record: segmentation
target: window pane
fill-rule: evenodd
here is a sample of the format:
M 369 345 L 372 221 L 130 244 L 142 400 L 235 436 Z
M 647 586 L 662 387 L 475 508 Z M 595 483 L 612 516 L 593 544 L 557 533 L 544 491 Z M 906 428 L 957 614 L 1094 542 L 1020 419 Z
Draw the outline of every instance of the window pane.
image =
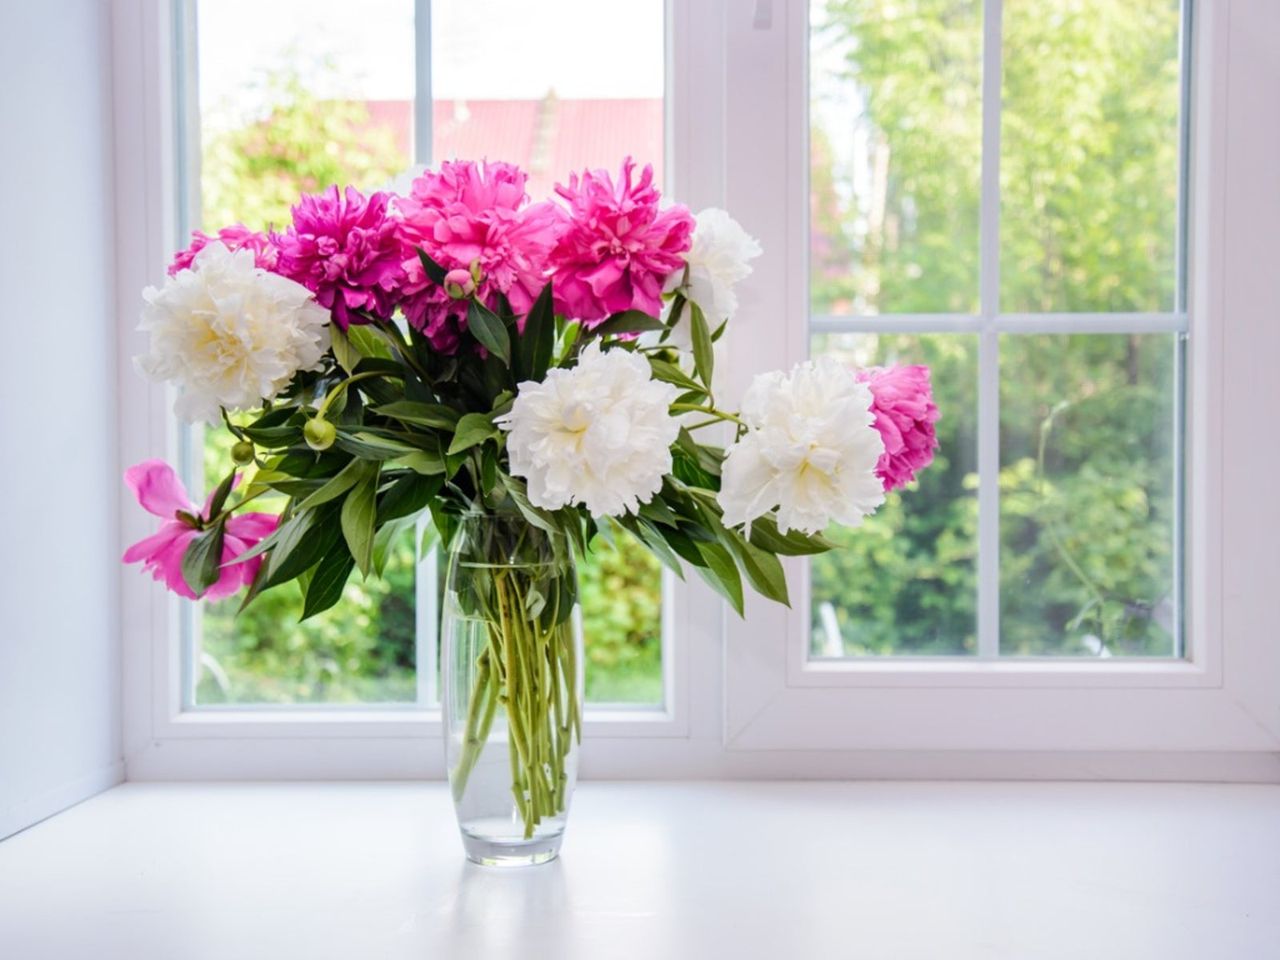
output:
M 413 4 L 397 0 L 375 0 L 356 6 L 332 1 L 284 0 L 267 4 L 242 0 L 202 0 L 197 6 L 201 218 L 195 226 L 210 232 L 235 222 L 257 229 L 287 224 L 297 195 L 348 182 L 366 190 L 382 186 L 409 164 L 409 137 L 388 103 L 411 104 L 414 90 Z M 410 702 L 417 700 L 414 543 L 407 534 L 392 552 L 385 580 L 351 578 L 340 605 L 300 625 L 301 592 L 292 584 L 264 593 L 236 618 L 241 597 L 200 606 L 189 652 L 196 704 Z M 207 430 L 202 442 L 206 490 L 216 484 L 229 468 L 231 437 L 226 430 Z M 262 510 L 280 511 L 284 501 L 262 500 Z
M 1001 343 L 1001 652 L 1006 655 L 1169 656 L 1178 654 L 1175 572 L 1175 462 L 1177 335 L 1004 336 Z
M 859 367 L 922 362 L 931 368 L 936 399 L 943 414 L 937 425 L 940 448 L 933 463 L 909 489 L 889 493 L 885 505 L 857 529 L 832 528 L 827 534 L 840 548 L 811 560 L 812 610 L 811 657 L 876 654 L 951 655 L 975 652 L 977 521 L 976 427 L 977 337 L 970 335 L 856 335 L 815 336 L 812 352 L 830 354 Z
M 1007 312 L 1058 311 L 1170 311 L 1174 306 L 1180 97 L 1179 0 L 1022 0 L 1005 5 L 1001 159 L 1001 308 Z
M 513 162 L 530 174 L 528 189 L 534 200 L 543 200 L 570 171 L 591 167 L 616 170 L 625 155 L 654 166 L 657 183 L 664 185 L 664 97 L 665 75 L 664 10 L 663 0 L 576 0 L 544 5 L 513 5 L 507 0 L 437 0 L 432 6 L 433 149 L 435 160 L 489 158 Z M 616 548 L 598 539 L 580 572 L 588 702 L 656 704 L 662 701 L 662 579 L 659 563 L 631 537 L 620 537 Z M 598 39 L 615 33 L 624 23 L 627 36 L 627 69 L 617 70 L 617 48 Z
M 283 0 L 269 4 L 232 0 L 200 0 L 197 9 L 202 218 L 194 226 L 210 231 L 237 221 L 253 228 L 284 225 L 298 194 L 348 182 L 367 190 L 405 182 L 413 151 L 415 64 L 413 7 L 409 0 L 385 0 L 356 6 L 336 0 Z M 544 9 L 488 0 L 437 0 L 432 6 L 433 160 L 495 158 L 518 164 L 530 173 L 529 193 L 541 200 L 573 169 L 617 166 L 627 154 L 654 165 L 660 183 L 664 170 L 665 37 L 663 0 L 575 0 Z M 417 689 L 415 620 L 434 637 L 431 617 L 416 611 L 413 544 L 408 535 L 392 557 L 385 582 L 352 580 L 340 605 L 300 626 L 301 597 L 292 585 L 264 594 L 236 619 L 237 599 L 201 608 L 190 648 L 196 703 L 311 702 L 409 702 L 433 696 L 430 676 Z M 600 544 L 581 572 L 589 701 L 655 704 L 662 700 L 662 580 L 656 562 L 634 543 L 623 539 L 617 549 Z M 206 484 L 216 483 L 228 468 L 230 440 L 223 431 L 209 431 L 205 440 L 192 436 L 205 461 Z M 627 22 L 628 70 L 615 70 L 613 48 L 595 41 Z M 429 583 L 416 592 L 432 597 Z
M 981 0 L 814 0 L 810 5 L 810 272 L 812 310 L 818 314 L 976 312 L 978 299 L 978 224 L 981 141 Z

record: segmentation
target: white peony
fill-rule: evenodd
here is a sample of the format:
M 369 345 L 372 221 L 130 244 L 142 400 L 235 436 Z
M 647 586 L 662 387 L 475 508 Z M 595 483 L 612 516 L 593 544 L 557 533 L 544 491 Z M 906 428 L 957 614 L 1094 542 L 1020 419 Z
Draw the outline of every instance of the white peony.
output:
M 651 379 L 649 364 L 641 356 L 621 348 L 603 352 L 595 341 L 582 352 L 575 368 L 550 370 L 544 382 L 521 382 L 511 411 L 496 422 L 509 433 L 507 446 L 512 474 L 526 479 L 530 502 L 548 510 L 582 502 L 594 517 L 613 516 L 635 511 L 661 489 L 663 478 L 673 466 L 670 450 L 680 427 L 668 410 L 679 391 L 672 385 Z
M 139 329 L 150 334 L 150 351 L 134 360 L 141 371 L 152 380 L 173 382 L 181 389 L 174 411 L 184 420 L 218 422 L 221 407 L 247 409 L 278 394 L 299 370 L 314 369 L 329 346 L 329 311 L 315 302 L 309 290 L 294 281 L 255 267 L 253 251 L 245 248 L 232 252 L 221 242 L 211 242 L 197 253 L 191 267 L 168 278 L 162 288 L 147 287 L 143 295 L 146 304 Z
M 669 278 L 666 286 L 668 290 L 680 289 L 687 298 L 698 304 L 713 329 L 737 312 L 738 302 L 734 286 L 753 272 L 749 261 L 763 253 L 760 244 L 752 237 L 723 209 L 709 208 L 697 214 L 691 249 L 686 256 L 687 271 L 678 271 Z M 682 349 L 692 349 L 688 315 L 683 315 L 668 339 Z
M 880 433 L 873 427 L 872 398 L 868 385 L 857 382 L 851 372 L 831 357 L 798 364 L 788 376 L 777 371 L 757 376 L 744 397 L 741 414 L 749 429 L 727 452 L 719 497 L 726 525 L 747 524 L 776 507 L 780 531 L 796 529 L 817 534 L 833 521 L 855 527 L 884 501 L 883 484 L 874 471 L 884 448 Z

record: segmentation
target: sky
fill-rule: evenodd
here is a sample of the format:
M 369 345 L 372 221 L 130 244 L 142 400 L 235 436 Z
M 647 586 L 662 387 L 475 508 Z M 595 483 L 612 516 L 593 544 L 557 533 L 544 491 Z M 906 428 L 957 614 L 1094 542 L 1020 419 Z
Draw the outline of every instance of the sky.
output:
M 663 0 L 435 0 L 432 6 L 432 92 L 436 99 L 538 99 L 552 89 L 562 98 L 661 98 L 664 84 Z M 198 0 L 199 97 L 205 115 L 230 110 L 240 113 L 254 109 L 253 81 L 267 71 L 291 64 L 319 96 L 366 99 L 412 99 L 414 88 L 414 0 Z

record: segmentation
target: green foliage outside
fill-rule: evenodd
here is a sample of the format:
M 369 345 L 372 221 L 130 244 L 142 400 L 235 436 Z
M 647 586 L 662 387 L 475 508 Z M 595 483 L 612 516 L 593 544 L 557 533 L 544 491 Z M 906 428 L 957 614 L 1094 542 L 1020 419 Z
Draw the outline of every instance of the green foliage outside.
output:
M 1173 654 L 1173 437 L 1178 346 L 1173 335 L 1005 336 L 1001 340 L 1001 645 L 1005 654 L 1109 654 Z M 1027 0 L 1005 7 L 1001 193 L 1001 311 L 1131 312 L 1170 310 L 1174 307 L 1179 83 L 1177 0 Z M 815 69 L 837 69 L 814 81 L 812 303 L 816 314 L 974 312 L 978 306 L 982 5 L 976 0 L 831 0 L 814 4 Z M 931 365 L 940 407 L 941 456 L 919 482 L 856 531 L 831 531 L 846 548 L 813 560 L 814 651 L 826 651 L 824 625 L 834 617 L 845 653 L 972 653 L 976 645 L 975 337 L 904 335 L 820 339 L 813 350 L 836 349 L 861 362 L 921 362 Z M 833 148 L 857 120 L 860 104 L 868 132 L 866 190 L 855 191 Z
M 263 593 L 237 618 L 238 597 L 203 607 L 197 700 L 202 703 L 340 703 L 413 701 L 416 697 L 415 544 L 410 534 L 398 546 L 383 580 L 351 578 L 339 606 L 300 624 L 302 597 L 293 584 Z M 265 77 L 260 86 L 271 108 L 265 117 L 209 134 L 202 155 L 203 226 L 209 232 L 236 221 L 257 229 L 289 223 L 289 207 L 301 193 L 349 183 L 368 189 L 380 187 L 408 165 L 387 130 L 372 125 L 365 107 L 355 102 L 318 101 L 292 73 Z M 588 664 L 585 673 L 587 700 L 595 702 L 659 703 L 662 696 L 661 639 L 661 579 L 658 561 L 628 534 L 619 534 L 616 549 L 597 541 L 594 554 L 580 569 L 582 614 Z M 227 472 L 233 438 L 228 431 L 208 431 L 204 446 L 205 483 L 214 484 Z M 263 510 L 281 509 L 282 503 L 264 503 Z

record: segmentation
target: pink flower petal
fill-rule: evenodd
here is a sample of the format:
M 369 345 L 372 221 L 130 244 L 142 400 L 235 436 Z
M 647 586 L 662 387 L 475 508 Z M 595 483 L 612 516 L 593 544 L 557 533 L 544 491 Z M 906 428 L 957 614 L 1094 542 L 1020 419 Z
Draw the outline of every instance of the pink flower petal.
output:
M 190 501 L 185 488 L 173 469 L 164 461 L 153 459 L 138 464 L 127 469 L 124 476 L 125 481 L 135 494 L 142 507 L 154 515 L 172 520 L 178 511 L 195 512 L 195 507 Z

